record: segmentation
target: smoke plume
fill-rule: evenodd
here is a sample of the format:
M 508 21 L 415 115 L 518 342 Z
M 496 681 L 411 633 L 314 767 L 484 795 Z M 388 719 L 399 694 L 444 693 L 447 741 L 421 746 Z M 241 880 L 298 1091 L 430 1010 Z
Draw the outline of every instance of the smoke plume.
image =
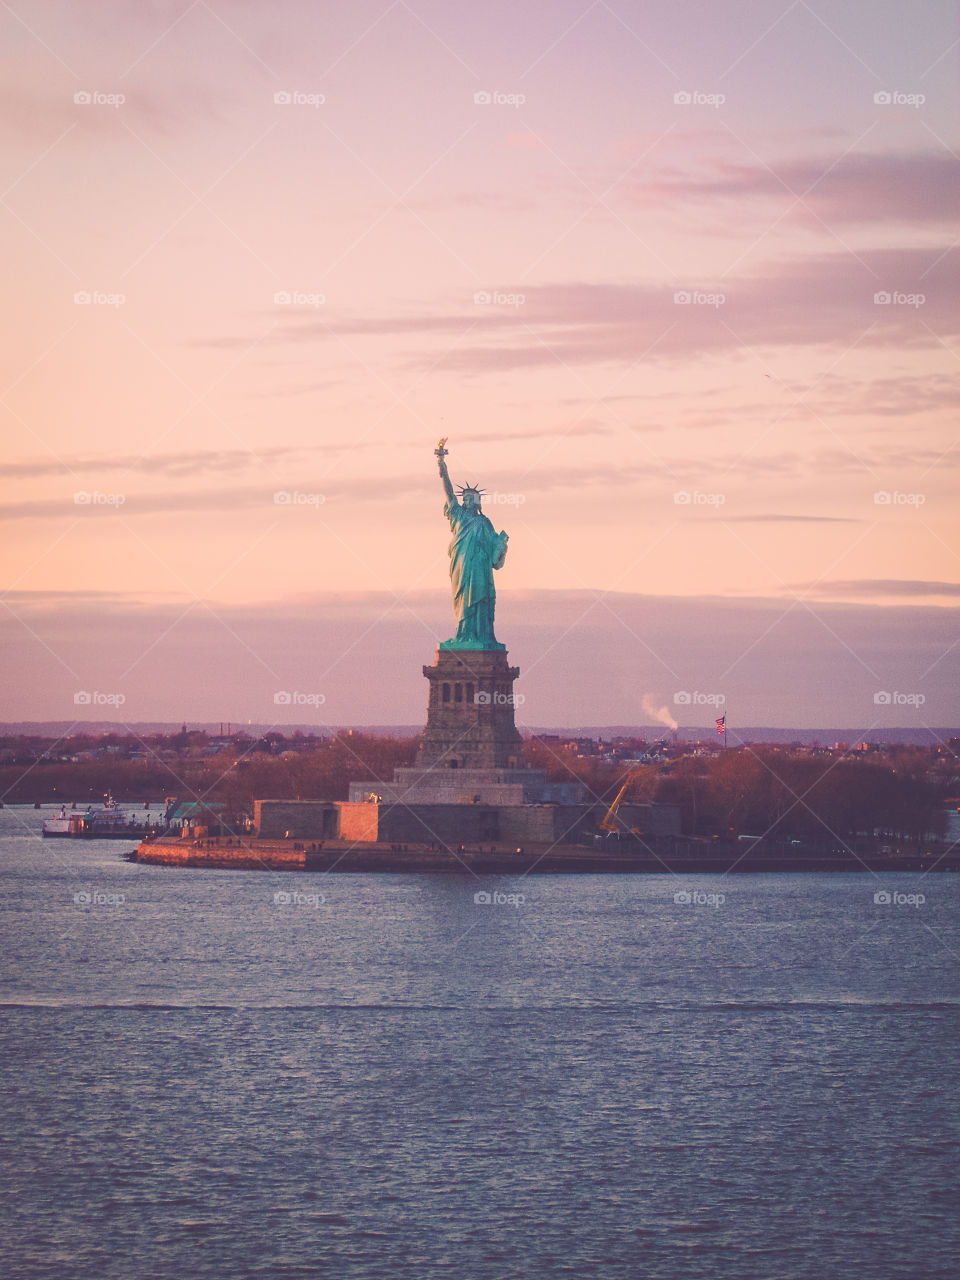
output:
M 644 693 L 642 700 L 642 705 L 644 712 L 658 722 L 673 730 L 678 729 L 678 723 L 665 706 L 657 708 L 651 695 Z

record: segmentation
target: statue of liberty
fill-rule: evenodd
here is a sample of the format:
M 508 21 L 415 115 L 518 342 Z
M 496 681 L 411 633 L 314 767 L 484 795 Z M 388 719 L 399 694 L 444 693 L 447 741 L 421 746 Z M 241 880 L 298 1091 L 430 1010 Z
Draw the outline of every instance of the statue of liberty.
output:
M 454 609 L 458 625 L 455 637 L 442 643 L 439 649 L 470 650 L 505 650 L 506 646 L 497 642 L 494 632 L 495 590 L 492 571 L 501 568 L 506 556 L 508 536 L 503 530 L 498 534 L 481 509 L 482 490 L 475 485 L 461 486 L 459 502 L 445 464 L 445 436 L 434 452 L 438 458 L 440 475 L 446 495 L 444 513 L 450 523 L 453 537 L 449 545 L 450 571 Z

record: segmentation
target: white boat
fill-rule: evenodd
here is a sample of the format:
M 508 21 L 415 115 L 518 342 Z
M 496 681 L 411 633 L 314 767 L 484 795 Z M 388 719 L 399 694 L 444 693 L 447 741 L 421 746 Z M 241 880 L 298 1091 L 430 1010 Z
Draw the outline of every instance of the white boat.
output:
M 82 837 L 89 838 L 124 838 L 148 829 L 148 824 L 136 822 L 133 814 L 115 801 L 111 794 L 107 793 L 102 806 L 96 809 L 90 805 L 85 812 L 68 812 L 64 804 L 56 818 L 46 820 L 43 824 L 42 835 L 47 838 L 53 837 L 70 838 Z
M 71 832 L 71 825 L 78 820 L 79 815 L 75 813 L 69 814 L 64 804 L 56 818 L 46 820 L 43 824 L 42 834 L 46 837 L 53 836 L 69 836 Z

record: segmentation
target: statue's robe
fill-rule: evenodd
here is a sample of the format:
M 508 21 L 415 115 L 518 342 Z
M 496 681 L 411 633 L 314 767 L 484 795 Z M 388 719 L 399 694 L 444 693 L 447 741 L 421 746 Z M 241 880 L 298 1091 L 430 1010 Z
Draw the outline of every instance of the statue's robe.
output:
M 498 647 L 493 630 L 495 595 L 493 571 L 503 566 L 507 548 L 506 536 L 497 533 L 489 519 L 482 512 L 473 515 L 464 504 L 455 501 L 445 503 L 444 513 L 450 523 L 453 537 L 449 545 L 450 569 L 454 609 L 458 624 L 456 640 L 465 643 L 476 642 L 477 647 Z

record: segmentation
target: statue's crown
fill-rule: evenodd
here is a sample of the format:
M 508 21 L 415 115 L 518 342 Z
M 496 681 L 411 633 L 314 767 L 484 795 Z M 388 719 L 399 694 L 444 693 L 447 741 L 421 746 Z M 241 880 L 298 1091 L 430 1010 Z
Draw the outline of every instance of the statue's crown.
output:
M 479 501 L 486 491 L 474 484 L 470 485 L 460 486 L 458 490 L 461 500 L 468 494 L 473 495 Z

